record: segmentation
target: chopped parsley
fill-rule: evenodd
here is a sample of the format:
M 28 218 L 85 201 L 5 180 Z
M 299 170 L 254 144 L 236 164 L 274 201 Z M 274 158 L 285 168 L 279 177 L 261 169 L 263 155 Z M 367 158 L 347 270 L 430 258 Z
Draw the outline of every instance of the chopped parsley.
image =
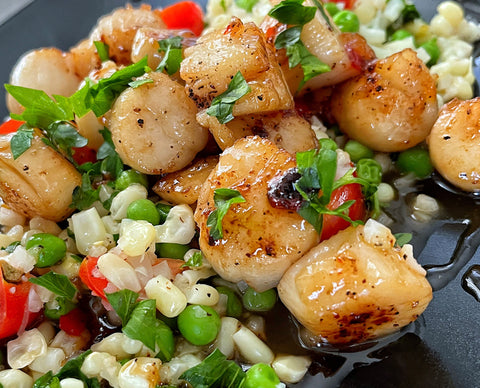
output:
M 137 302 L 139 294 L 127 289 L 110 294 L 106 294 L 108 300 L 121 319 L 123 328 L 123 333 L 132 339 L 139 340 L 146 346 L 152 350 L 158 352 L 156 356 L 165 362 L 172 358 L 175 348 L 174 336 L 172 330 L 162 321 L 156 318 L 156 302 L 152 299 L 148 299 Z
M 89 350 L 74 358 L 69 360 L 55 375 L 50 371 L 36 380 L 33 385 L 33 388 L 60 388 L 60 381 L 67 378 L 73 378 L 81 380 L 86 388 L 100 388 L 101 386 L 100 382 L 95 378 L 89 378 L 81 372 L 81 367 L 85 359 L 93 351 Z
M 182 42 L 183 38 L 179 36 L 174 37 L 162 40 L 159 41 L 159 52 L 164 52 L 164 55 L 161 61 L 156 70 L 157 71 L 161 71 L 165 70 L 169 76 L 175 73 L 180 69 L 180 65 L 183 59 L 182 54 Z
M 226 356 L 222 354 L 220 350 L 216 349 L 199 364 L 189 369 L 182 374 L 179 378 L 188 382 L 193 388 L 226 387 L 242 387 L 246 375 L 242 368 L 233 361 L 227 360 Z
M 222 222 L 224 217 L 228 211 L 231 206 L 236 203 L 242 203 L 246 201 L 239 191 L 231 189 L 224 188 L 220 188 L 214 190 L 214 198 L 215 210 L 208 216 L 207 221 L 207 225 L 210 229 L 210 237 L 215 240 L 223 239 L 223 231 Z
M 144 74 L 147 69 L 147 57 L 116 72 L 108 78 L 102 79 L 95 84 L 87 78 L 85 86 L 69 97 L 54 95 L 52 99 L 44 91 L 6 84 L 4 89 L 26 109 L 20 114 L 11 114 L 12 118 L 26 122 L 12 137 L 11 142 L 12 153 L 15 159 L 25 152 L 31 145 L 33 137 L 33 128 L 40 128 L 45 136 L 43 141 L 57 151 L 61 151 L 73 164 L 72 147 L 83 147 L 89 142 L 78 133 L 73 123 L 75 116 L 81 117 L 92 110 L 98 118 L 108 111 L 116 98 L 131 83 L 133 79 Z
M 248 12 L 252 12 L 253 7 L 257 4 L 259 0 L 235 0 L 235 4 L 239 7 L 247 11 Z
M 195 251 L 192 255 L 182 266 L 183 267 L 201 267 L 203 263 L 203 256 L 201 252 L 199 251 Z
M 275 46 L 278 49 L 286 48 L 286 53 L 289 60 L 289 67 L 293 68 L 300 65 L 303 71 L 304 76 L 298 88 L 301 89 L 306 82 L 317 75 L 327 72 L 331 70 L 329 66 L 321 61 L 307 49 L 300 38 L 303 26 L 313 19 L 318 7 L 307 7 L 302 5 L 303 0 L 284 0 L 270 10 L 269 15 L 280 22 L 291 26 L 276 37 Z M 319 3 L 319 9 L 324 13 L 323 6 Z
M 234 119 L 234 117 L 232 113 L 235 102 L 250 92 L 251 90 L 249 86 L 240 71 L 238 71 L 231 81 L 226 91 L 214 98 L 211 105 L 207 110 L 207 114 L 211 116 L 215 116 L 221 124 L 225 124 Z
M 353 200 L 346 201 L 335 209 L 329 209 L 327 206 L 330 202 L 333 191 L 338 188 L 351 183 L 359 183 L 368 187 L 372 184 L 364 179 L 353 176 L 353 169 L 347 172 L 344 176 L 337 180 L 335 178 L 337 167 L 337 161 L 336 146 L 335 142 L 329 139 L 320 139 L 319 149 L 296 153 L 297 163 L 297 169 L 300 177 L 294 185 L 296 189 L 304 200 L 297 212 L 314 227 L 317 233 L 321 233 L 323 225 L 323 216 L 327 214 L 340 217 L 353 225 L 359 225 L 363 221 L 353 220 L 348 216 L 348 211 L 355 201 Z
M 394 236 L 396 240 L 395 246 L 402 247 L 406 244 L 408 244 L 412 239 L 412 234 L 410 233 L 396 233 L 398 234 L 394 234 Z
M 59 296 L 66 298 L 70 300 L 73 300 L 77 292 L 77 288 L 73 284 L 68 278 L 67 276 L 50 271 L 41 276 L 34 278 L 29 278 L 29 282 L 36 284 L 45 288 Z
M 96 48 L 98 54 L 101 61 L 102 62 L 104 62 L 110 60 L 109 53 L 109 46 L 105 43 L 101 41 L 94 41 L 94 44 Z

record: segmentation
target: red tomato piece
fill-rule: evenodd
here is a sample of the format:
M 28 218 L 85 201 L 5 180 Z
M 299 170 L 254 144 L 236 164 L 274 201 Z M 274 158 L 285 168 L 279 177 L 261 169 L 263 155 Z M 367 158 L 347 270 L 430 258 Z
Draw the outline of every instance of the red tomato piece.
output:
M 12 133 L 17 131 L 19 127 L 25 123 L 24 121 L 14 120 L 15 119 L 10 119 L 0 125 L 0 134 L 7 134 Z
M 73 154 L 73 158 L 79 165 L 83 164 L 87 162 L 91 162 L 93 163 L 97 161 L 96 152 L 95 150 L 87 146 L 83 146 L 85 147 L 75 147 L 71 149 L 75 152 Z
M 107 301 L 104 290 L 108 286 L 108 281 L 98 270 L 97 266 L 98 258 L 96 257 L 86 257 L 82 262 L 79 270 L 79 274 L 80 278 L 85 285 L 96 295 Z
M 86 328 L 86 316 L 79 308 L 75 308 L 68 313 L 60 317 L 59 321 L 59 325 L 60 329 L 64 331 L 68 334 L 72 336 L 79 336 L 83 333 Z
M 343 3 L 344 5 L 344 9 L 352 9 L 354 5 L 356 0 L 329 0 L 329 2 L 339 3 Z
M 27 321 L 27 326 L 33 322 L 38 317 L 40 313 L 26 312 L 28 305 L 28 296 L 33 283 L 26 281 L 18 284 L 10 283 L 4 280 L 0 266 L 0 276 L 2 279 L 2 283 L 0 287 L 0 339 L 6 338 L 15 335 L 18 331 L 22 324 L 25 314 L 28 314 Z
M 202 8 L 196 3 L 192 1 L 182 1 L 166 7 L 160 13 L 162 19 L 169 29 L 188 29 L 198 36 L 200 35 L 204 28 L 203 13 Z
M 335 209 L 342 204 L 350 200 L 355 200 L 355 202 L 349 209 L 349 217 L 353 220 L 362 220 L 365 218 L 366 214 L 365 202 L 363 197 L 361 184 L 353 183 L 340 187 L 333 191 L 330 202 L 327 207 L 332 210 Z M 350 226 L 350 223 L 337 216 L 329 215 L 324 215 L 323 222 L 323 226 L 321 236 L 322 241 L 327 239 L 342 230 Z

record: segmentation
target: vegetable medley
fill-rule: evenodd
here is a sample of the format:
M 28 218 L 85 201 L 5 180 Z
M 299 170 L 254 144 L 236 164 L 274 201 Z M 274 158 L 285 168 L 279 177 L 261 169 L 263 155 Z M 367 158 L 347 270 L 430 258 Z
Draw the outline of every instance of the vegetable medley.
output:
M 447 120 L 467 122 L 480 102 L 472 97 L 468 44 L 480 35 L 478 26 L 464 19 L 462 9 L 454 2 L 443 2 L 430 26 L 422 20 L 414 5 L 403 0 L 355 1 L 284 0 L 273 6 L 256 0 L 209 2 L 207 30 L 201 6 L 186 0 L 162 9 L 125 7 L 101 18 L 89 36 L 66 53 L 52 47 L 33 51 L 20 58 L 6 87 L 11 117 L 0 126 L 0 274 L 0 338 L 3 344 L 0 387 L 244 387 L 279 387 L 299 382 L 307 375 L 313 351 L 298 348 L 289 354 L 277 352 L 269 340 L 268 313 L 282 305 L 317 344 L 341 348 L 388 335 L 413 322 L 425 310 L 433 295 L 424 270 L 414 259 L 409 233 L 391 234 L 386 210 L 396 194 L 390 179 L 426 179 L 435 168 L 447 181 L 466 191 L 477 191 L 475 169 L 468 161 L 477 148 L 470 147 L 450 165 L 434 153 L 431 143 L 449 141 L 450 147 L 465 145 Z M 426 223 L 436 215 L 435 199 L 423 195 L 416 198 L 413 218 Z M 453 38 L 466 58 L 453 58 L 447 52 Z M 438 26 L 449 24 L 449 36 L 443 36 Z M 451 169 L 464 168 L 464 177 Z

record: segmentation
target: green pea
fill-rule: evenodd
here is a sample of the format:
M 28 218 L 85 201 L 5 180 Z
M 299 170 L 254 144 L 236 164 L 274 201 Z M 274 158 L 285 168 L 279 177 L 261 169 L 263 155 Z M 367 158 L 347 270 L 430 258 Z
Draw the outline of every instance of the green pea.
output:
M 257 292 L 252 287 L 248 287 L 242 297 L 243 304 L 246 309 L 250 311 L 261 312 L 268 311 L 272 309 L 276 303 L 277 297 L 276 291 L 273 288 L 263 292 Z
M 273 388 L 277 387 L 280 382 L 278 377 L 272 367 L 263 363 L 259 363 L 254 365 L 246 372 L 246 376 L 244 382 L 243 388 L 256 388 L 260 387 L 265 388 Z
M 400 29 L 396 31 L 390 36 L 390 41 L 398 41 L 412 36 L 412 34 L 408 31 L 404 29 Z
M 155 252 L 158 257 L 164 258 L 183 259 L 186 252 L 190 249 L 190 245 L 185 245 L 174 243 L 157 243 L 156 246 Z
M 185 339 L 194 345 L 201 346 L 211 343 L 217 337 L 221 325 L 221 321 L 217 312 L 212 307 L 201 305 L 188 305 L 185 309 L 178 317 L 177 321 L 178 329 Z
M 396 164 L 398 168 L 402 172 L 407 173 L 411 172 L 415 174 L 418 178 L 424 178 L 430 175 L 433 171 L 433 167 L 427 150 L 419 148 L 414 148 L 401 152 L 398 157 Z
M 437 43 L 437 39 L 436 38 L 432 38 L 432 39 L 428 41 L 420 46 L 421 47 L 429 54 L 430 58 L 430 59 L 427 63 L 428 67 L 432 66 L 437 63 L 438 60 L 440 56 L 440 49 Z
M 238 318 L 242 315 L 243 309 L 242 304 L 239 298 L 233 290 L 228 287 L 220 286 L 216 288 L 218 292 L 227 296 L 227 316 Z
M 39 233 L 31 236 L 26 243 L 26 248 L 37 260 L 36 266 L 41 268 L 53 265 L 65 257 L 66 251 L 66 244 L 64 240 L 54 235 L 47 233 Z
M 374 155 L 373 151 L 367 147 L 355 140 L 349 140 L 345 145 L 344 150 L 350 155 L 350 159 L 354 162 L 358 162 L 361 159 L 368 158 L 372 158 Z
M 333 20 L 342 32 L 359 32 L 360 23 L 358 18 L 356 14 L 351 11 L 345 10 L 337 13 L 333 16 Z
M 149 222 L 153 225 L 158 225 L 160 221 L 160 216 L 154 203 L 147 199 L 140 199 L 134 201 L 128 206 L 127 211 L 127 218 L 134 220 L 144 220 Z
M 118 178 L 115 181 L 115 189 L 119 190 L 123 190 L 132 184 L 137 183 L 141 184 L 146 187 L 148 187 L 147 177 L 143 174 L 133 169 L 122 171 Z
M 329 3 L 325 3 L 324 6 L 325 10 L 333 17 L 336 14 L 340 12 L 340 10 L 337 5 L 338 4 L 331 2 L 327 2 Z
M 367 159 L 360 159 L 356 165 L 356 169 L 358 177 L 366 180 L 370 183 L 378 185 L 382 180 L 382 170 L 381 166 L 378 162 L 373 159 L 365 158 Z
M 160 216 L 160 222 L 158 223 L 162 224 L 165 222 L 169 212 L 171 210 L 172 206 L 164 203 L 158 202 L 156 205 L 157 210 Z

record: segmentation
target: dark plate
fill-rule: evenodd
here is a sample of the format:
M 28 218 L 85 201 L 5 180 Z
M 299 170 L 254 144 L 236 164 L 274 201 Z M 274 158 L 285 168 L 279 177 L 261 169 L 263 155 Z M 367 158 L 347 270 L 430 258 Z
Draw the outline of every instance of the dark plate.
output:
M 432 266 L 429 277 L 435 288 L 434 299 L 418 322 L 395 336 L 375 346 L 349 354 L 318 352 L 309 374 L 297 387 L 342 387 L 389 388 L 418 387 L 427 388 L 480 387 L 480 305 L 472 295 L 466 292 L 466 273 L 475 275 L 476 265 L 480 265 L 480 253 L 476 251 L 480 241 L 480 200 L 454 192 L 436 176 L 407 190 L 398 201 L 391 206 L 391 216 L 395 219 L 394 232 L 413 232 L 416 256 L 422 265 Z M 0 73 L 2 84 L 8 82 L 9 72 L 20 55 L 30 49 L 49 46 L 55 46 L 65 50 L 87 35 L 99 16 L 126 2 L 121 0 L 36 0 L 0 27 L 0 50 L 3 54 L 0 63 Z M 438 198 L 443 210 L 442 219 L 428 224 L 419 224 L 412 219 L 405 210 L 410 197 L 420 191 Z M 417 0 L 418 8 L 426 20 L 430 18 L 438 1 Z M 480 5 L 478 0 L 463 1 L 468 14 L 480 18 Z M 291 337 L 292 324 L 286 323 L 287 331 L 279 330 Z M 0 118 L 7 114 L 3 101 L 0 105 Z M 151 1 L 152 6 L 164 5 L 172 1 Z

